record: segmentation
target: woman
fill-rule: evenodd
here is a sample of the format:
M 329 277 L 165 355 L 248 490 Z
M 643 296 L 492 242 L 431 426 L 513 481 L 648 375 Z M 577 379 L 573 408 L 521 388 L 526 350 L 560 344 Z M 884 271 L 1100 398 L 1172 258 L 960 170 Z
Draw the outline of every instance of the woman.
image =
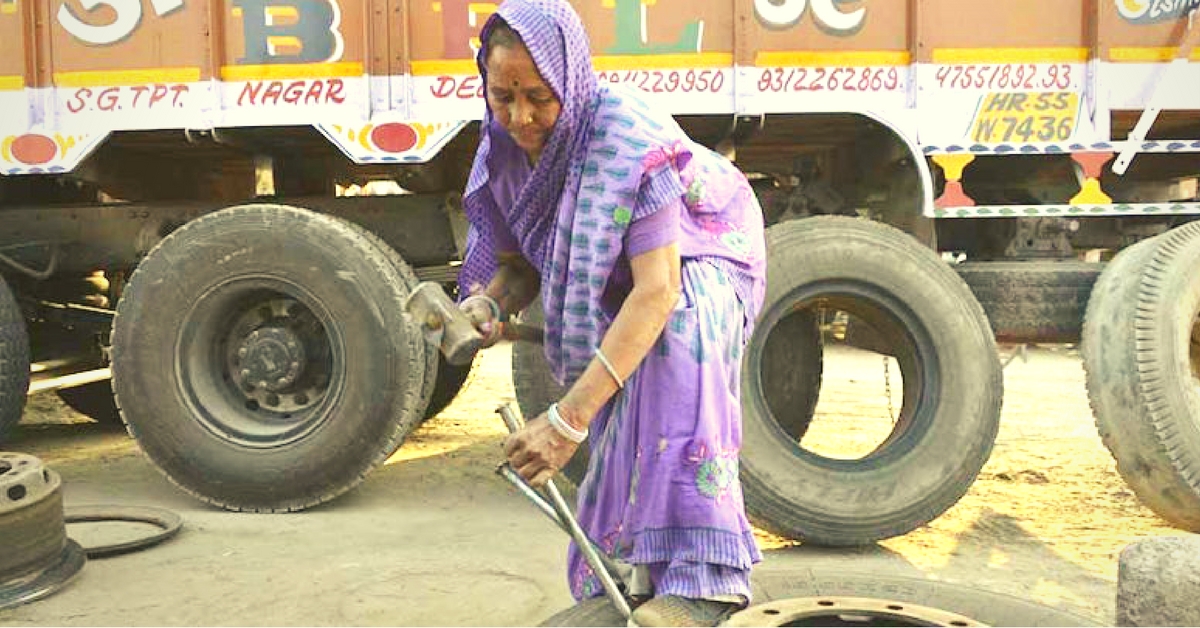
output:
M 750 566 L 761 559 L 744 512 L 737 472 L 741 440 L 739 375 L 741 355 L 764 296 L 764 244 L 761 211 L 744 176 L 726 160 L 690 140 L 669 116 L 651 110 L 634 94 L 597 85 L 581 20 L 565 0 L 506 0 L 483 28 L 478 63 L 485 86 L 487 109 L 464 203 L 472 228 L 459 281 L 472 295 L 461 306 L 488 321 L 479 325 L 490 345 L 499 338 L 499 320 L 528 306 L 540 291 L 546 320 L 545 353 L 554 375 L 571 386 L 563 398 L 504 443 L 508 459 L 522 476 L 538 486 L 564 466 L 590 432 L 590 467 L 580 487 L 578 518 L 590 537 L 615 557 L 634 566 L 634 592 L 654 596 L 633 614 L 640 625 L 714 625 L 750 601 Z M 576 600 L 604 594 L 575 545 L 568 555 L 570 588 Z

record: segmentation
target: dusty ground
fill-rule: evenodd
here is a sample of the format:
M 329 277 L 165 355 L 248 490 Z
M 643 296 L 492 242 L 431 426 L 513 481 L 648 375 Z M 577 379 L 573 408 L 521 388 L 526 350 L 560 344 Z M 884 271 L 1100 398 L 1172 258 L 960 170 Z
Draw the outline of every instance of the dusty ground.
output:
M 208 508 L 183 494 L 157 473 L 123 432 L 92 423 L 60 405 L 52 394 L 31 398 L 24 422 L 3 448 L 37 455 L 64 477 L 66 504 L 112 503 L 156 506 L 174 510 L 185 518 L 185 532 L 165 545 L 140 553 L 89 562 L 76 581 L 53 597 L 0 613 L 0 625 L 531 625 L 570 603 L 562 572 L 565 538 L 493 474 L 504 429 L 493 411 L 500 401 L 513 398 L 507 347 L 498 347 L 482 356 L 466 389 L 447 410 L 421 428 L 385 466 L 375 472 L 356 490 L 331 504 L 293 515 L 240 515 Z M 964 500 L 928 526 L 870 548 L 851 551 L 810 550 L 762 533 L 766 570 L 818 565 L 950 581 L 1035 600 L 1113 623 L 1118 552 L 1129 542 L 1152 535 L 1179 534 L 1142 506 L 1123 484 L 1094 430 L 1077 353 L 1065 348 L 1030 350 L 1027 362 L 1017 358 L 1005 370 L 1006 395 L 1000 435 L 990 461 Z M 894 367 L 885 378 L 879 358 L 846 352 L 827 360 L 825 386 L 810 440 L 857 433 L 836 446 L 851 450 L 879 427 L 853 417 L 860 412 L 885 417 L 887 384 L 900 389 Z M 84 543 L 130 533 L 126 528 L 72 525 L 69 534 Z

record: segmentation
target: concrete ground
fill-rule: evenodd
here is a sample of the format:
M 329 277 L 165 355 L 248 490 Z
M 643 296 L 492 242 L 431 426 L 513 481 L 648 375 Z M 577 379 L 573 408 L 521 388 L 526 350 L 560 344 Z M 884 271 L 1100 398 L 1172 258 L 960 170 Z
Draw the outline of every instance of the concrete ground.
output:
M 513 398 L 506 347 L 485 352 L 465 390 L 447 410 L 414 433 L 402 449 L 355 490 L 328 504 L 292 515 L 233 514 L 204 505 L 177 489 L 151 465 L 121 429 L 90 423 L 55 403 L 53 395 L 32 398 L 23 423 L 1 448 L 36 455 L 63 477 L 65 504 L 143 505 L 169 509 L 184 517 L 184 531 L 167 543 L 138 553 L 89 561 L 75 582 L 49 598 L 0 612 L 0 625 L 243 625 L 387 625 L 504 626 L 533 625 L 571 604 L 564 576 L 566 537 L 494 474 L 505 429 L 493 411 L 500 401 Z M 760 538 L 768 556 L 758 571 L 776 574 L 813 567 L 909 576 L 973 585 L 1089 615 L 1104 624 L 1112 621 L 1117 551 L 1133 538 L 1170 531 L 1123 489 L 1089 424 L 1077 356 L 1046 353 L 1006 369 L 1006 425 L 991 462 L 964 501 L 929 526 L 870 548 L 842 551 L 807 549 L 763 533 Z M 132 533 L 129 525 L 69 525 L 68 534 L 85 544 Z M 1070 429 L 1007 416 L 1025 404 L 1031 417 L 1057 412 Z M 1057 387 L 1050 405 L 1027 396 L 1050 384 Z M 1054 432 L 1045 454 L 1030 448 L 1044 440 L 1042 430 Z M 1094 517 L 1084 528 L 1071 527 L 1085 510 Z M 1080 446 L 1098 461 L 1100 472 L 1088 467 Z M 1088 502 L 1093 497 L 1116 504 L 1108 511 Z M 1082 494 L 1072 480 L 1078 474 L 1090 483 Z M 1021 490 L 1020 497 L 1005 497 L 1005 490 Z M 1064 511 L 1064 496 L 1075 501 Z M 1065 410 L 1052 403 L 1075 403 Z

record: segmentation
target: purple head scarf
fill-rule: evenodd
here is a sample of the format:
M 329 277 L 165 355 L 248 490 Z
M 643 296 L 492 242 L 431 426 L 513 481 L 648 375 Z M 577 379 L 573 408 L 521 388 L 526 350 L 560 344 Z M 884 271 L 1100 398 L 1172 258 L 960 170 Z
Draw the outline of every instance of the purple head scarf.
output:
M 553 230 L 564 192 L 578 186 L 578 172 L 572 177 L 571 165 L 578 166 L 586 147 L 591 114 L 597 101 L 598 86 L 592 67 L 587 37 L 579 17 L 565 0 L 506 0 L 486 23 L 481 33 L 477 64 L 485 86 L 487 79 L 487 42 L 498 19 L 502 19 L 521 37 L 542 76 L 562 104 L 559 117 L 528 182 L 521 191 L 515 206 L 498 208 L 520 241 L 523 252 L 536 269 L 545 271 L 545 262 L 553 245 Z M 459 282 L 468 292 L 485 285 L 496 271 L 496 262 L 486 225 L 477 218 L 487 210 L 482 204 L 492 202 L 486 190 L 489 179 L 489 156 L 495 142 L 511 142 L 488 106 L 483 117 L 480 140 L 464 198 L 464 207 L 473 228 Z
M 502 215 L 525 256 L 542 276 L 541 295 L 545 317 L 545 353 L 552 372 L 561 384 L 575 380 L 591 360 L 612 320 L 600 303 L 623 249 L 623 238 L 631 222 L 683 200 L 688 210 L 681 219 L 697 228 L 680 249 L 686 254 L 731 260 L 755 282 L 762 278 L 763 259 L 761 215 L 745 180 L 730 163 L 691 141 L 668 114 L 650 110 L 638 95 L 614 87 L 598 88 L 583 25 L 566 0 L 505 0 L 483 29 L 478 64 L 486 83 L 486 42 L 499 18 L 519 34 L 543 78 L 561 101 L 562 111 L 532 172 L 512 207 L 498 207 L 488 187 L 492 169 L 506 167 L 502 160 L 488 160 L 495 146 L 513 141 L 486 110 L 480 140 L 463 202 L 471 227 L 459 282 L 464 294 L 477 290 L 490 281 L 498 266 L 489 216 Z M 749 197 L 743 202 L 728 202 L 738 194 Z

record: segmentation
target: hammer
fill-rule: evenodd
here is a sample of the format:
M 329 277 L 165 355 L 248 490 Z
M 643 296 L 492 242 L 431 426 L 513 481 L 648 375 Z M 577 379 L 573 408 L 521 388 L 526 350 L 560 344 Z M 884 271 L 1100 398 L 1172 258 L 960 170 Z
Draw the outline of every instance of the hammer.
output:
M 406 299 L 405 309 L 421 326 L 426 341 L 438 347 L 451 365 L 468 365 L 482 345 L 483 337 L 474 326 L 484 321 L 474 319 L 454 303 L 439 284 L 434 282 L 421 282 Z M 543 332 L 540 328 L 513 322 L 496 323 L 501 325 L 501 336 L 508 340 L 541 343 L 543 339 Z

